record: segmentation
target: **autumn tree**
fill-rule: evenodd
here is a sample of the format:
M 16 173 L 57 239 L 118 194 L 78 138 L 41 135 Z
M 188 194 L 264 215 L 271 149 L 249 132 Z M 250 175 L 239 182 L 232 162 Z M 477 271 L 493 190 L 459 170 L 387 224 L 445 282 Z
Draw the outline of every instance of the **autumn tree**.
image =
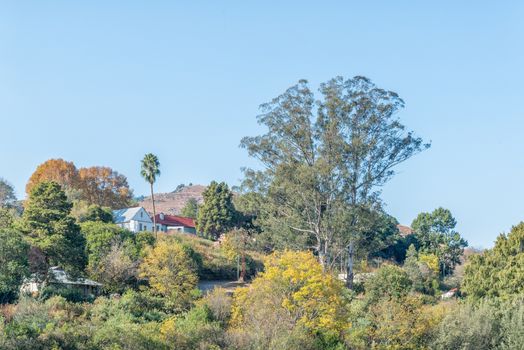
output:
M 75 192 L 77 191 L 79 183 L 79 176 L 78 171 L 73 162 L 69 162 L 62 159 L 50 159 L 39 165 L 30 178 L 26 186 L 26 192 L 29 196 L 34 187 L 38 184 L 45 181 L 52 181 L 58 183 L 67 194 L 74 197 L 76 196 Z
M 160 168 L 160 164 L 157 156 L 151 153 L 145 155 L 141 162 L 141 170 L 140 175 L 150 184 L 150 188 L 153 210 L 153 231 L 156 235 L 157 230 L 156 223 L 156 212 L 154 195 L 153 186 L 156 181 L 157 177 L 161 175 Z
M 79 169 L 79 188 L 82 192 L 82 199 L 86 201 L 90 204 L 94 204 L 104 207 L 109 207 L 113 209 L 117 209 L 127 207 L 130 203 L 134 194 L 128 185 L 127 178 L 121 174 L 108 167 L 93 166 L 95 167 L 83 168 Z
M 196 288 L 198 280 L 196 266 L 182 245 L 176 241 L 166 238 L 167 239 L 158 240 L 154 247 L 148 248 L 145 256 L 139 268 L 140 277 L 147 280 L 153 292 L 164 297 L 175 308 L 179 310 L 187 308 L 190 304 L 192 297 L 192 291 Z
M 261 106 L 262 114 L 258 116 L 259 123 L 267 127 L 268 132 L 260 136 L 243 138 L 241 145 L 248 150 L 250 156 L 257 158 L 265 166 L 262 171 L 246 170 L 245 191 L 259 191 L 265 196 L 266 226 L 278 235 L 286 234 L 305 248 L 313 247 L 323 265 L 328 266 L 336 257 L 333 251 L 334 241 L 343 244 L 347 251 L 348 269 L 348 286 L 352 285 L 353 268 L 352 261 L 356 242 L 363 231 L 369 229 L 361 217 L 380 206 L 380 187 L 386 184 L 395 173 L 395 167 L 428 147 L 422 140 L 406 129 L 396 116 L 397 112 L 404 107 L 404 102 L 396 93 L 378 88 L 366 77 L 355 77 L 351 79 L 337 77 L 320 86 L 320 98 L 316 100 L 306 81 L 302 80 L 283 94 Z
M 49 266 L 57 265 L 72 273 L 81 273 L 86 265 L 85 248 L 85 241 L 75 220 L 70 214 L 72 205 L 68 200 L 66 194 L 57 182 L 39 182 L 32 189 L 26 202 L 24 212 L 18 226 L 25 235 L 33 247 L 37 249 L 44 256 L 44 266 L 32 266 L 33 270 L 46 274 Z
M 197 231 L 210 238 L 217 239 L 219 236 L 235 226 L 236 212 L 232 200 L 233 195 L 226 183 L 218 183 L 213 180 L 203 193 L 204 203 L 199 209 L 197 223 Z
M 467 241 L 463 239 L 455 229 L 457 222 L 449 210 L 441 207 L 430 213 L 421 213 L 416 217 L 411 226 L 413 229 L 421 250 L 428 253 L 434 254 L 439 258 L 440 270 L 443 276 L 451 274 L 456 266 L 460 261 L 464 249 L 467 245 Z
M 16 202 L 16 197 L 14 189 L 12 185 L 4 179 L 0 177 L 0 208 L 5 208 L 11 206 L 11 205 L 15 200 Z

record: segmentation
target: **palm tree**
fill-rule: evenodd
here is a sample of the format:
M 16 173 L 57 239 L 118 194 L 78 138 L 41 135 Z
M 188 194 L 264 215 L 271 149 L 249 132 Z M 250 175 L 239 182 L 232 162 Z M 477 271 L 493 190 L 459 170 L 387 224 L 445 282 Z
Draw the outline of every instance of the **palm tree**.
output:
M 153 206 L 153 220 L 154 226 L 153 231 L 157 237 L 156 218 L 156 213 L 154 196 L 153 185 L 155 183 L 157 178 L 160 174 L 160 169 L 159 171 L 160 164 L 158 159 L 156 155 L 150 153 L 145 155 L 141 162 L 141 175 L 150 185 L 152 202 Z

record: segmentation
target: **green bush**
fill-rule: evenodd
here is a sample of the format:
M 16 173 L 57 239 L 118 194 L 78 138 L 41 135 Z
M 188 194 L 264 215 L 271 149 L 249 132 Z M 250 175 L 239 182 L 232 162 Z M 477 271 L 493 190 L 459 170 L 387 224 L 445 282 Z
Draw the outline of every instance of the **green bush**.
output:
M 466 302 L 449 312 L 436 330 L 436 338 L 433 345 L 435 349 L 453 349 L 474 350 L 479 349 L 492 350 L 521 350 L 524 343 L 524 298 L 504 302 L 499 299 L 483 300 L 477 303 Z
M 52 297 L 57 296 L 62 297 L 66 300 L 72 302 L 91 302 L 94 300 L 93 297 L 88 296 L 84 296 L 81 291 L 75 288 L 70 288 L 53 285 L 49 285 L 42 289 L 39 295 L 40 299 L 44 301 L 49 299 Z
M 411 289 L 412 283 L 407 273 L 402 268 L 392 265 L 385 265 L 376 271 L 374 275 L 365 282 L 366 299 L 371 302 L 375 302 L 383 297 L 390 298 L 394 298 L 398 299 L 407 295 Z

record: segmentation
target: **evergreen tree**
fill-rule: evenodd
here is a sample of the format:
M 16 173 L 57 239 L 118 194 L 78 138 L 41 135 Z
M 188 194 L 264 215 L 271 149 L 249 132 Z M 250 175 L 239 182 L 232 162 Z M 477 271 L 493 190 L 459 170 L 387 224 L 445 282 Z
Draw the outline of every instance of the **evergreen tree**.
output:
M 470 256 L 465 272 L 462 289 L 468 296 L 474 299 L 479 299 L 483 297 L 500 297 L 507 298 L 524 294 L 524 221 L 513 227 L 508 235 L 502 234 L 498 237 L 494 248 L 486 251 L 482 254 Z
M 330 267 L 336 260 L 347 261 L 347 284 L 351 288 L 353 280 L 353 264 L 355 251 L 362 235 L 369 230 L 367 215 L 381 206 L 380 189 L 395 173 L 395 167 L 428 147 L 399 121 L 395 113 L 405 106 L 403 100 L 394 92 L 381 89 L 364 77 L 358 76 L 351 79 L 336 77 L 321 85 L 318 99 L 309 88 L 307 81 L 303 80 L 270 102 L 261 106 L 262 112 L 258 117 L 258 122 L 268 128 L 264 135 L 243 138 L 241 146 L 248 150 L 249 155 L 261 161 L 265 169 L 261 171 L 246 170 L 245 190 L 259 192 L 264 195 L 264 211 L 270 215 L 260 217 L 275 235 L 286 235 L 286 241 L 305 250 L 313 247 L 322 265 Z M 339 254 L 343 248 L 348 254 Z
M 204 203 L 199 210 L 197 224 L 197 231 L 210 238 L 217 239 L 220 235 L 233 227 L 236 219 L 236 212 L 232 200 L 232 194 L 225 182 L 219 183 L 213 180 L 203 193 Z
M 54 182 L 40 182 L 32 188 L 21 220 L 19 224 L 20 229 L 26 236 L 36 252 L 43 256 L 43 262 L 32 261 L 31 267 L 33 271 L 47 273 L 47 267 L 56 265 L 61 267 L 67 271 L 74 274 L 82 272 L 86 264 L 85 247 L 85 241 L 75 220 L 70 214 L 72 204 L 67 200 L 67 196 L 58 183 Z
M 196 219 L 198 215 L 199 206 L 197 200 L 194 198 L 189 198 L 185 204 L 186 205 L 182 208 L 181 213 L 182 216 L 191 218 Z
M 411 226 L 415 232 L 416 237 L 420 246 L 419 250 L 438 256 L 440 267 L 440 271 L 443 276 L 451 274 L 456 266 L 460 261 L 464 248 L 468 244 L 455 229 L 457 222 L 449 210 L 441 207 L 430 213 L 420 213 L 414 221 Z

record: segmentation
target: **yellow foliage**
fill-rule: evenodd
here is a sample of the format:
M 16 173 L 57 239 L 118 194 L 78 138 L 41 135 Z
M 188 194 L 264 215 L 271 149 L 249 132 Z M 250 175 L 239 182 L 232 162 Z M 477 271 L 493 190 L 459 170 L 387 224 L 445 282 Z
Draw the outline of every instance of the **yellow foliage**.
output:
M 181 244 L 173 240 L 166 237 L 158 241 L 153 248 L 148 248 L 146 255 L 140 267 L 140 277 L 147 279 L 151 288 L 157 293 L 179 303 L 184 303 L 189 301 L 190 297 L 190 292 L 197 286 L 198 278 L 194 270 L 191 259 L 184 250 Z
M 230 234 L 226 234 L 220 245 L 220 247 L 226 257 L 229 261 L 233 261 L 237 259 L 237 258 L 240 254 L 240 252 L 236 243 L 237 243 L 234 238 Z
M 425 254 L 421 253 L 420 255 L 419 253 L 418 261 L 427 265 L 431 270 L 437 274 L 439 273 L 439 261 L 438 257 L 434 254 Z
M 176 317 L 170 317 L 163 321 L 160 327 L 160 332 L 161 336 L 165 339 L 169 338 L 170 335 L 175 333 L 176 327 Z
M 247 319 L 246 314 L 251 320 L 253 311 L 259 309 L 279 314 L 284 310 L 298 326 L 303 326 L 313 332 L 317 331 L 329 334 L 339 334 L 347 325 L 346 316 L 348 300 L 344 296 L 344 285 L 329 273 L 325 273 L 315 257 L 310 252 L 300 252 L 286 251 L 282 253 L 276 253 L 268 257 L 265 262 L 265 272 L 255 279 L 249 287 L 237 289 L 234 295 L 231 326 L 239 328 L 243 327 Z

